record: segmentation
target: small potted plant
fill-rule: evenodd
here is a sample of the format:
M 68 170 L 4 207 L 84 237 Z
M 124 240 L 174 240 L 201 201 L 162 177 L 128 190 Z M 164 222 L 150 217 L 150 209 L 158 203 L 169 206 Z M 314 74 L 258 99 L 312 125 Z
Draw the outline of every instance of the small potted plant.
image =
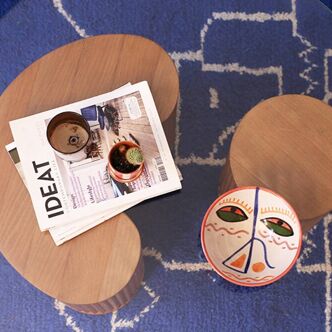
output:
M 114 145 L 110 151 L 109 156 L 108 170 L 111 177 L 115 180 L 123 183 L 133 181 L 137 179 L 141 174 L 143 169 L 144 159 L 143 154 L 139 146 L 135 143 L 131 141 L 121 141 Z

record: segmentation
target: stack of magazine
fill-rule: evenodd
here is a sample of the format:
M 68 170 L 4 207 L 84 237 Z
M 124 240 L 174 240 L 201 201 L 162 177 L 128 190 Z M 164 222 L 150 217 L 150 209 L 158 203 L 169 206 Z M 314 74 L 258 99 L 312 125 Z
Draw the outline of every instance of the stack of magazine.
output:
M 60 245 L 112 217 L 147 199 L 173 191 L 181 188 L 181 176 L 174 163 L 158 114 L 154 101 L 147 82 L 141 82 L 133 85 L 129 83 L 114 91 L 68 105 L 9 122 L 14 141 L 6 147 L 30 194 L 40 230 L 49 231 L 56 245 Z M 62 158 L 51 146 L 46 134 L 48 124 L 57 114 L 68 111 L 77 113 L 83 116 L 89 124 L 91 134 L 86 150 L 86 157 L 79 161 L 69 161 Z M 116 143 L 132 141 L 140 148 L 144 156 L 143 170 L 138 178 L 129 182 L 118 181 L 111 176 L 108 167 L 110 150 Z

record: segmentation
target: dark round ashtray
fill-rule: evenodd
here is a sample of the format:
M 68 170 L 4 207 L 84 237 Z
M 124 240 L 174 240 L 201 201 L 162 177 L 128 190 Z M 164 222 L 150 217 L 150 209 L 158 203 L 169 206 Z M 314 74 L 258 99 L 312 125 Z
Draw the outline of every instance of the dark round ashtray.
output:
M 79 161 L 85 159 L 87 155 L 85 150 L 91 136 L 90 127 L 86 119 L 81 115 L 75 112 L 68 112 L 70 111 L 60 113 L 53 117 L 47 126 L 46 135 L 49 143 L 56 153 L 58 155 L 63 159 L 69 161 Z

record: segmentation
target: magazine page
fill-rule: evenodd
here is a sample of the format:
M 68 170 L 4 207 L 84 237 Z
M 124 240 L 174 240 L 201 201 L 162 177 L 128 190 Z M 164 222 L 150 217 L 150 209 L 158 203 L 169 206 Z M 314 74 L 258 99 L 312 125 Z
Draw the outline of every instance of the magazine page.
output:
M 50 228 L 49 231 L 56 245 L 59 245 L 75 237 L 109 219 L 141 202 L 142 201 L 138 201 L 128 204 L 126 204 L 113 211 L 104 213 L 97 214 L 92 217 L 81 219 L 76 221 L 71 224 Z M 15 142 L 6 145 L 6 149 L 18 172 L 24 184 L 26 183 L 20 160 L 19 154 L 18 154 Z
M 88 217 L 84 219 L 77 220 L 70 224 L 50 228 L 49 231 L 56 245 L 60 245 L 65 242 L 85 232 L 98 225 L 104 221 L 109 219 L 118 214 L 125 211 L 130 208 L 140 203 L 141 201 L 140 199 L 139 201 L 123 205 L 116 210 L 100 214 L 97 214 L 92 217 Z M 16 146 L 15 142 L 13 142 L 7 145 L 6 144 L 6 149 L 18 172 L 21 177 L 22 181 L 26 184 L 25 178 L 23 173 L 19 155 Z M 181 181 L 182 181 L 182 174 L 177 167 L 178 174 Z
M 147 82 L 142 82 L 137 84 L 123 88 L 119 91 L 112 92 L 62 107 L 10 122 L 13 135 L 21 160 L 22 167 L 32 199 L 40 229 L 44 230 L 62 225 L 107 211 L 114 211 L 122 206 L 149 198 L 181 188 L 179 177 L 165 137 L 159 117 L 150 91 Z M 89 124 L 91 134 L 85 151 L 86 157 L 79 161 L 69 161 L 60 156 L 51 146 L 46 134 L 47 127 L 53 117 L 61 113 L 69 111 L 82 115 Z M 111 176 L 109 170 L 109 150 L 119 142 L 130 142 L 139 147 L 143 154 L 144 160 L 141 175 L 133 181 L 124 183 Z
M 27 187 L 26 182 L 22 168 L 21 162 L 20 161 L 20 157 L 17 150 L 15 141 L 5 146 L 6 149 L 8 153 L 18 172 L 23 182 Z
M 56 245 L 60 245 L 69 240 L 93 228 L 119 214 L 136 205 L 142 201 L 137 201 L 139 202 L 134 202 L 123 206 L 116 209 L 108 214 L 102 215 L 96 219 L 87 218 L 81 223 L 76 223 L 77 225 L 73 227 L 69 227 L 72 225 L 65 225 L 58 228 L 53 228 L 49 229 L 49 233 L 50 233 Z

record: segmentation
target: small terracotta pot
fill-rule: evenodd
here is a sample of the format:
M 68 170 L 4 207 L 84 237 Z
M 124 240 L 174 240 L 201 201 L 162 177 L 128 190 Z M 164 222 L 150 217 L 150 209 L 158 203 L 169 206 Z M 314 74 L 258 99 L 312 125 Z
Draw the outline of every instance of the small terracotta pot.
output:
M 136 147 L 140 149 L 139 145 L 131 141 L 121 141 L 117 143 L 111 148 L 111 149 L 109 153 L 108 160 L 108 171 L 111 177 L 115 180 L 122 183 L 130 182 L 136 180 L 141 174 L 143 170 L 144 164 L 144 163 L 140 164 L 138 168 L 133 171 L 129 173 L 127 173 L 121 172 L 114 168 L 111 162 L 111 158 L 113 153 L 120 147 L 118 146 L 125 145 L 131 147 Z

